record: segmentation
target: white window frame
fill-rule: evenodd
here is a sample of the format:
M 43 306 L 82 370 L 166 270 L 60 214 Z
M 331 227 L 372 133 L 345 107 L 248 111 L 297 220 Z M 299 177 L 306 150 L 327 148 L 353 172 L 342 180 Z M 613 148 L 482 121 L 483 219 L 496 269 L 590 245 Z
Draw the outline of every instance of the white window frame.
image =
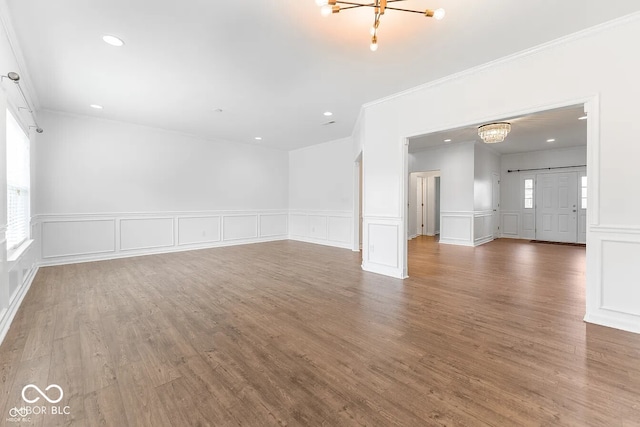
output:
M 579 195 L 580 209 L 586 210 L 588 206 L 588 199 L 587 195 L 588 191 L 588 182 L 587 175 L 581 174 L 579 176 L 580 179 L 579 183 L 580 193 Z
M 6 108 L 6 153 L 7 179 L 6 183 L 7 187 L 7 219 L 6 246 L 9 256 L 30 239 L 30 194 L 31 190 L 30 167 L 30 152 L 31 144 L 29 138 L 29 134 L 25 127 L 21 122 L 19 117 L 12 109 Z M 16 165 L 9 165 L 12 157 L 9 136 L 10 127 L 14 126 L 11 122 L 12 120 L 25 137 L 22 141 L 17 142 L 18 146 L 12 154 L 17 156 L 22 164 L 22 168 L 16 169 Z M 22 214 L 18 216 L 17 221 L 15 215 L 9 215 L 12 208 L 17 210 L 21 210 Z M 11 237 L 15 235 L 19 236 L 16 239 Z M 24 172 L 25 165 L 27 170 Z M 23 148 L 26 144 L 26 150 Z M 18 172 L 22 169 L 22 173 Z
M 535 208 L 535 180 L 529 177 L 525 177 L 522 182 L 523 187 L 523 197 L 522 201 L 523 205 L 523 209 L 527 209 L 527 210 Z M 531 191 L 531 198 L 527 197 L 527 190 L 530 189 Z M 527 181 L 531 181 L 531 188 L 528 188 L 527 187 Z M 527 206 L 527 200 L 531 200 L 531 206 Z

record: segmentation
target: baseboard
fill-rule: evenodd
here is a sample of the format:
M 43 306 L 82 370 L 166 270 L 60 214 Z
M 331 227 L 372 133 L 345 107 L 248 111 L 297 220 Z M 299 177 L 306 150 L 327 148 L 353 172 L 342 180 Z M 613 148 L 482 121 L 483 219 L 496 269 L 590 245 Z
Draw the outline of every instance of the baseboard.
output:
M 17 295 L 13 298 L 8 308 L 2 313 L 2 317 L 0 317 L 0 343 L 1 345 L 10 328 L 12 322 L 23 300 L 31 286 L 39 269 L 37 264 L 31 271 L 28 277 L 23 282 L 21 288 L 17 291 Z
M 494 240 L 494 238 L 493 236 L 489 236 L 487 237 L 481 238 L 474 241 L 474 245 L 472 246 L 479 246 L 490 242 Z
M 109 260 L 154 255 L 216 248 L 269 242 L 287 240 L 287 236 L 272 236 L 274 237 L 218 242 L 201 245 L 192 245 L 174 246 L 162 248 L 148 249 L 136 251 L 131 251 L 112 253 L 114 252 L 100 254 L 75 256 L 64 258 L 63 257 L 40 260 L 39 266 L 53 266 L 74 264 Z
M 473 243 L 467 240 L 461 240 L 449 239 L 440 237 L 439 243 L 443 244 L 454 245 L 472 247 L 475 245 Z
M 362 265 L 362 269 L 365 271 L 392 277 L 400 279 L 404 279 L 409 277 L 403 273 L 402 269 L 394 267 L 384 266 L 379 264 L 363 262 Z
M 333 247 L 354 250 L 350 242 L 338 242 L 326 240 L 309 238 L 308 237 L 294 236 L 289 236 L 287 240 L 297 241 L 307 243 L 316 244 Z M 357 251 L 353 250 L 354 252 L 359 252 Z
M 633 333 L 640 334 L 640 319 L 636 318 L 628 318 L 631 316 L 622 314 L 618 315 L 613 312 L 608 312 L 606 313 L 587 313 L 584 318 L 585 322 L 601 326 L 613 328 Z

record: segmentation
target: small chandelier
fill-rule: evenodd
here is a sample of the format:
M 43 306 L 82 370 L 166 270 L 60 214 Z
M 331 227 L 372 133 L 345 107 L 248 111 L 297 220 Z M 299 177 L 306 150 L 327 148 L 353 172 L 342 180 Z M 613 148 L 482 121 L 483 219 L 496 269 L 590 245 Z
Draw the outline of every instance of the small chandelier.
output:
M 321 12 L 322 16 L 327 16 L 338 13 L 342 10 L 346 10 L 363 7 L 370 7 L 374 9 L 374 22 L 370 31 L 371 39 L 370 49 L 375 52 L 378 48 L 377 39 L 377 33 L 381 16 L 384 15 L 386 10 L 393 10 L 405 12 L 416 13 L 439 20 L 444 18 L 446 12 L 442 8 L 434 10 L 412 10 L 387 6 L 387 3 L 396 3 L 407 0 L 373 0 L 369 3 L 362 3 L 350 1 L 332 0 L 315 0 L 316 4 L 321 7 Z
M 503 142 L 508 134 L 511 130 L 511 123 L 501 122 L 483 125 L 478 128 L 478 134 L 484 142 L 489 144 Z

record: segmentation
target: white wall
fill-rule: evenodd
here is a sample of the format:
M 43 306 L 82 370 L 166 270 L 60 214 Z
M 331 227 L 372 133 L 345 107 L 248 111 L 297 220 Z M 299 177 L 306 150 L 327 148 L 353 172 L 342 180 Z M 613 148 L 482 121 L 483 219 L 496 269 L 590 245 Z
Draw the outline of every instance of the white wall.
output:
M 635 40 L 640 39 L 640 13 L 619 20 L 441 80 L 365 106 L 363 125 L 365 161 L 364 178 L 365 183 L 363 267 L 367 270 L 399 277 L 406 276 L 405 202 L 406 176 L 406 137 L 420 135 L 585 102 L 589 110 L 589 224 L 587 235 L 587 311 L 585 319 L 592 322 L 640 332 L 640 301 L 637 297 L 637 279 L 640 275 L 640 263 L 623 263 L 623 254 L 640 253 L 640 199 L 628 196 L 625 190 L 627 183 L 640 181 L 637 160 L 640 156 L 640 145 L 633 143 L 640 132 L 635 103 L 640 97 L 640 85 L 635 84 L 640 63 L 640 56 L 620 53 L 635 51 Z M 443 195 L 446 191 L 442 177 Z
M 288 156 L 286 152 L 253 145 L 210 141 L 152 128 L 116 122 L 44 111 L 41 115 L 41 125 L 47 130 L 41 137 L 37 160 L 40 165 L 36 178 L 40 190 L 35 206 L 37 214 L 53 214 L 111 212 L 144 212 L 267 209 L 287 209 Z
M 534 179 L 537 171 L 507 172 L 511 170 L 517 170 L 541 168 L 586 165 L 587 159 L 587 146 L 537 151 L 533 152 L 503 155 L 501 159 L 501 237 L 535 239 L 535 210 L 523 210 L 524 190 L 524 179 L 529 178 Z
M 459 144 L 443 145 L 409 154 L 409 172 L 440 171 L 441 181 L 441 211 L 473 211 L 474 189 L 474 143 L 460 143 Z
M 475 150 L 473 142 L 442 145 L 408 154 L 408 167 L 410 172 L 439 170 L 441 179 L 440 232 L 440 243 L 446 244 L 469 245 L 474 245 L 474 186 Z
M 492 180 L 493 174 L 500 175 L 500 156 L 495 152 L 487 147 L 485 143 L 475 143 L 474 158 L 474 211 L 490 211 L 492 208 Z
M 494 222 L 499 222 L 499 217 L 497 213 L 494 215 L 492 208 L 493 196 L 493 176 L 500 176 L 500 156 L 486 144 L 482 142 L 476 142 L 474 149 L 474 193 L 473 244 L 478 245 L 492 241 L 494 237 Z
M 289 220 L 290 224 L 289 235 L 291 239 L 347 248 L 353 248 L 354 200 L 354 177 L 353 142 L 352 138 L 345 138 L 289 152 L 289 205 L 290 211 Z
M 34 159 L 38 166 L 34 181 L 39 191 L 33 209 L 36 214 L 37 234 L 41 236 L 43 263 L 50 264 L 92 259 L 98 259 L 286 238 L 288 231 L 288 156 L 286 152 L 252 145 L 210 141 L 162 130 L 116 122 L 44 111 L 39 119 L 44 130 Z

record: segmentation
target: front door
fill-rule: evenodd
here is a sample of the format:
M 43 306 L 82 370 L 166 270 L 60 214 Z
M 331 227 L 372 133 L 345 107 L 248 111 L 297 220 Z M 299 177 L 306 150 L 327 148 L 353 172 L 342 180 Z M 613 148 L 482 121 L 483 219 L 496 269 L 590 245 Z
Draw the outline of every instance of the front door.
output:
M 537 186 L 536 209 L 536 240 L 577 243 L 577 172 L 570 173 L 561 173 L 539 174 L 536 178 Z

